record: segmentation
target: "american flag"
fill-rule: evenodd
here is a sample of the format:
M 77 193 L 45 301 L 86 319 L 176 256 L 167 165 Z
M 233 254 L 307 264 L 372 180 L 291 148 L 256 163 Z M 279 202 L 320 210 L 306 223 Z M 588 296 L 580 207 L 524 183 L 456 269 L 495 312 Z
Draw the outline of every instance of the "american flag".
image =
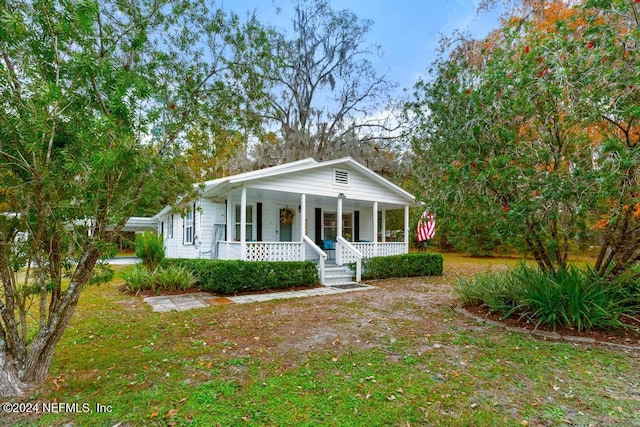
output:
M 428 240 L 433 238 L 435 234 L 435 214 L 425 211 L 421 216 L 418 222 L 417 227 L 417 241 L 420 242 Z

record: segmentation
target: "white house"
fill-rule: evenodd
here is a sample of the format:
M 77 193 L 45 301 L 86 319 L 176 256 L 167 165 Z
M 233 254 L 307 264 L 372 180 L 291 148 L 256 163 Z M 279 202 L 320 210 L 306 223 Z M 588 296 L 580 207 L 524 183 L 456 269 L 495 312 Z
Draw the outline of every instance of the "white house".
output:
M 209 181 L 199 184 L 200 196 L 186 211 L 176 211 L 168 206 L 152 218 L 164 240 L 167 257 L 178 258 L 235 259 L 251 261 L 283 261 L 312 260 L 318 262 L 321 284 L 343 281 L 338 272 L 331 270 L 327 264 L 341 265 L 353 262 L 357 264 L 356 281 L 360 281 L 360 259 L 367 257 L 408 253 L 409 207 L 415 204 L 415 197 L 349 157 L 320 163 L 309 158 L 291 163 Z M 386 235 L 386 211 L 404 209 L 404 240 L 400 242 L 384 242 L 378 237 Z

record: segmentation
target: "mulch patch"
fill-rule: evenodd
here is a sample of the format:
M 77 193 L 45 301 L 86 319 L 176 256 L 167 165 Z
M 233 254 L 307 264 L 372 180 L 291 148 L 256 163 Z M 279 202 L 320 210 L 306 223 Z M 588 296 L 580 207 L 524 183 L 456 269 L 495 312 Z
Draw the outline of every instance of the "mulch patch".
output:
M 640 347 L 640 322 L 638 319 L 628 318 L 622 320 L 630 328 L 611 330 L 602 330 L 580 331 L 564 326 L 557 326 L 554 331 L 553 326 L 541 324 L 536 328 L 535 322 L 525 318 L 521 318 L 517 313 L 503 320 L 502 316 L 490 310 L 487 306 L 481 305 L 465 305 L 464 309 L 470 313 L 478 317 L 502 323 L 506 326 L 515 327 L 531 330 L 537 329 L 538 330 L 557 333 L 562 336 L 572 336 L 577 337 L 592 338 L 600 342 L 607 342 L 635 347 Z

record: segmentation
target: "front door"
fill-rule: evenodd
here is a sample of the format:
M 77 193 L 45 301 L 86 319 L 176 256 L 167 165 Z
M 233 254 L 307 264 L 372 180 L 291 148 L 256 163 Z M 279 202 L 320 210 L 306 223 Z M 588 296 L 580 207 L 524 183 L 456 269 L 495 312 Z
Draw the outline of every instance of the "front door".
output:
M 291 242 L 293 239 L 293 223 L 295 216 L 295 211 L 291 208 L 284 206 L 278 206 L 278 215 L 279 223 L 278 234 L 280 242 Z

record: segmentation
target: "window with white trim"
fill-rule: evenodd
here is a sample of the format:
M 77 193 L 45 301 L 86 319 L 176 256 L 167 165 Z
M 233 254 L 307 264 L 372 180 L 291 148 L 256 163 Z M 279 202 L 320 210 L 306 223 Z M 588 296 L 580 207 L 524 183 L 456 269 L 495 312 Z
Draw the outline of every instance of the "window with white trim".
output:
M 335 241 L 337 236 L 337 212 L 324 212 L 323 223 L 323 240 L 331 240 Z M 342 213 L 342 235 L 345 239 L 351 241 L 353 234 L 353 213 Z
M 254 240 L 255 238 L 253 233 L 254 229 L 254 220 L 253 211 L 254 213 L 253 205 L 246 205 L 246 240 Z M 241 214 L 241 205 L 237 204 L 235 207 L 235 240 L 238 241 L 240 240 Z
M 353 237 L 353 215 L 350 213 L 343 213 L 342 218 L 342 235 L 346 240 L 351 241 L 352 241 Z
M 194 233 L 195 227 L 194 228 L 195 222 L 195 206 L 192 208 L 187 210 L 184 219 L 184 244 L 194 244 L 195 237 Z
M 173 231 L 174 215 L 170 215 L 167 222 L 167 238 L 169 239 L 173 239 Z
M 335 241 L 337 234 L 337 214 L 334 212 L 325 212 L 323 222 L 323 240 L 331 240 Z

